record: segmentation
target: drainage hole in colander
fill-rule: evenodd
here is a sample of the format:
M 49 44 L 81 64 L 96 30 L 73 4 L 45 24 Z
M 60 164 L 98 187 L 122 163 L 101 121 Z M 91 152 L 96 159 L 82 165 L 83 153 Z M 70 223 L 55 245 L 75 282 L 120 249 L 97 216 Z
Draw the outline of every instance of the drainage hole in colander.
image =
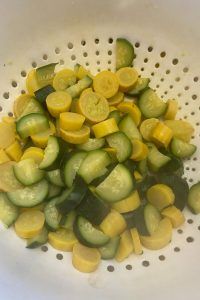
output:
M 100 65 L 100 61 L 97 61 L 96 64 L 99 65 Z
M 154 76 L 156 74 L 153 72 L 152 71 L 151 76 Z
M 194 82 L 198 82 L 199 78 L 196 76 L 193 78 Z
M 132 265 L 128 264 L 126 266 L 126 270 L 128 270 L 129 271 L 133 269 Z
M 95 38 L 94 42 L 95 40 L 95 44 L 99 44 L 99 38 Z
M 58 47 L 55 48 L 55 53 L 58 54 L 60 53 L 60 48 Z
M 88 66 L 89 66 L 89 62 L 86 62 L 85 65 Z
M 83 52 L 83 56 L 86 57 L 88 56 L 88 53 L 87 52 Z
M 167 258 L 163 255 L 161 255 L 158 257 L 160 261 L 163 261 Z
M 189 224 L 193 224 L 194 221 L 192 219 L 188 219 L 187 222 Z
M 148 58 L 145 58 L 144 61 L 144 63 L 147 63 L 148 62 Z
M 27 92 L 25 90 L 21 90 L 21 94 L 25 94 Z
M 172 89 L 173 89 L 173 85 L 170 85 L 169 88 Z
M 139 70 L 141 70 L 142 73 L 144 71 L 144 67 L 143 67 Z
M 200 124 L 198 121 L 196 124 L 196 126 L 199 126 Z
M 145 259 L 142 263 L 143 266 L 146 267 L 150 266 L 150 262 L 146 260 Z
M 171 71 L 168 69 L 166 71 L 167 76 L 169 74 L 170 74 Z
M 111 61 L 109 59 L 108 64 L 111 64 Z
M 73 47 L 73 45 L 70 41 L 67 46 L 68 46 L 68 49 L 72 49 Z
M 173 66 L 174 65 L 177 65 L 178 63 L 178 59 L 176 58 L 175 57 L 172 61 Z
M 186 107 L 188 105 L 190 104 L 187 102 L 185 102 Z
M 9 92 L 4 92 L 3 97 L 5 99 L 9 99 Z
M 180 77 L 176 77 L 175 80 L 175 81 L 179 82 L 180 81 Z
M 160 54 L 160 55 L 163 59 L 166 55 L 166 52 L 164 51 L 163 50 Z
M 45 245 L 44 244 L 41 248 L 41 249 L 43 252 L 47 252 L 48 251 L 48 247 Z
M 8 116 L 11 117 L 13 117 L 13 113 L 12 112 L 8 112 Z
M 32 67 L 35 68 L 37 67 L 37 64 L 34 60 L 32 63 Z
M 59 253 L 56 255 L 56 257 L 58 260 L 62 260 L 63 259 L 63 255 Z
M 200 226 L 198 226 L 198 230 L 200 230 Z
M 159 68 L 160 66 L 159 62 L 158 64 L 157 62 L 155 65 L 155 68 Z
M 85 46 L 86 45 L 86 41 L 84 40 L 82 40 L 81 43 L 82 46 Z
M 192 177 L 191 179 L 190 177 L 189 182 L 192 183 L 193 181 Z
M 112 44 L 113 42 L 113 38 L 109 38 L 108 41 L 109 44 Z
M 189 86 L 186 86 L 185 85 L 184 90 L 188 91 L 186 90 L 189 90 Z
M 59 65 L 64 65 L 64 60 L 62 59 L 60 59 L 59 63 L 61 64 Z
M 112 50 L 109 50 L 108 53 L 109 56 L 113 55 L 112 54 Z
M 14 79 L 11 83 L 12 87 L 16 88 L 17 87 L 17 83 Z
M 110 272 L 114 272 L 115 269 L 114 266 L 110 265 L 108 266 L 107 267 L 107 271 Z
M 98 50 L 94 53 L 98 56 L 99 56 L 100 52 Z
M 190 236 L 186 238 L 186 240 L 189 244 L 190 243 L 194 242 L 194 238 Z
M 71 58 L 72 61 L 76 60 L 76 56 L 74 55 L 72 55 Z
M 183 230 L 182 229 L 178 229 L 177 232 L 177 233 L 182 234 L 183 234 Z
M 197 95 L 195 94 L 193 94 L 192 97 L 193 100 L 196 100 L 197 99 Z
M 174 250 L 174 252 L 180 252 L 180 248 L 179 247 L 175 247 Z
M 21 76 L 24 77 L 28 76 L 27 75 L 26 71 L 24 70 L 21 71 Z
M 183 70 L 184 73 L 186 73 L 190 70 L 189 69 L 188 67 L 184 67 Z
M 43 55 L 43 60 L 47 60 L 48 59 L 48 55 L 46 54 Z
M 152 52 L 153 51 L 153 47 L 151 46 L 148 47 L 148 52 Z

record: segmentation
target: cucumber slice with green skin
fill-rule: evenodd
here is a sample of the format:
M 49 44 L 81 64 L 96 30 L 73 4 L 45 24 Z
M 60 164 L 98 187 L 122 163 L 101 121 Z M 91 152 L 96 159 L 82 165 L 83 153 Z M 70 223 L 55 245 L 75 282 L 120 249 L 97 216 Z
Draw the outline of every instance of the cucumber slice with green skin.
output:
M 60 223 L 60 226 L 63 228 L 73 230 L 73 226 L 77 215 L 75 210 L 73 210 L 66 215 L 67 216 L 62 216 Z
M 36 236 L 32 238 L 27 240 L 27 244 L 26 248 L 30 249 L 34 249 L 39 247 L 45 244 L 46 242 L 47 244 L 48 236 L 48 230 L 44 227 L 40 233 Z
M 147 204 L 144 208 L 144 216 L 146 227 L 150 235 L 151 235 L 155 232 L 158 227 L 161 220 L 161 215 L 158 209 L 156 208 L 152 205 L 151 204 Z
M 120 240 L 120 237 L 118 236 L 111 238 L 109 242 L 104 246 L 100 247 L 98 250 L 100 251 L 101 257 L 101 258 L 105 260 L 112 259 L 115 257 L 119 244 Z
M 108 117 L 109 118 L 114 118 L 117 124 L 119 124 L 119 122 L 120 122 L 122 118 L 120 112 L 116 110 L 115 110 L 111 112 L 110 113 Z
M 188 196 L 188 198 L 187 202 L 188 206 L 193 213 L 195 214 L 199 214 L 200 212 L 200 182 L 199 182 L 195 184 L 190 188 Z
M 55 75 L 55 66 L 59 63 L 53 63 L 37 68 L 36 71 L 36 75 L 38 83 L 41 86 L 45 86 L 51 84 Z
M 148 171 L 147 160 L 148 159 L 143 159 L 145 160 L 140 160 L 142 161 L 138 162 L 137 167 L 137 169 L 141 175 L 142 174 L 144 177 L 146 175 Z
M 116 167 L 117 163 L 113 163 L 106 168 L 101 171 L 103 171 L 101 176 L 100 176 L 92 181 L 91 184 L 96 187 L 98 185 L 106 179 L 113 170 Z
M 60 187 L 64 187 L 65 185 L 63 181 L 61 176 L 61 172 L 60 169 L 55 169 L 57 170 L 54 170 L 47 172 L 46 177 L 49 182 L 55 185 Z
M 59 186 L 53 184 L 49 184 L 49 190 L 48 197 L 46 198 L 50 199 L 52 198 L 60 195 L 62 191 L 62 188 Z
M 138 129 L 131 116 L 129 115 L 125 115 L 121 121 L 120 121 L 118 126 L 119 126 L 120 131 L 124 132 L 128 137 L 130 140 L 137 139 L 142 140 L 142 139 L 141 135 Z
M 36 99 L 32 97 L 28 102 L 19 118 L 16 120 L 18 120 L 24 116 L 28 115 L 32 113 L 35 113 L 44 114 L 44 110 L 41 105 Z
M 15 165 L 13 167 L 14 173 L 18 181 L 24 185 L 27 186 L 34 184 L 42 180 L 45 174 L 44 171 L 39 169 L 37 164 L 35 163 L 34 159 L 26 159 L 19 162 Z
M 89 76 L 85 76 L 84 78 L 80 80 L 75 84 L 66 89 L 66 92 L 71 95 L 72 99 L 75 98 L 79 97 L 83 90 L 84 90 L 92 85 L 93 80 Z
M 82 162 L 78 171 L 78 174 L 84 179 L 87 184 L 91 183 L 95 178 L 97 178 L 102 175 L 102 170 L 106 168 L 111 162 L 111 160 L 107 152 L 103 150 L 94 150 L 89 152 Z
M 127 224 L 127 228 L 132 229 L 130 228 L 135 228 L 137 229 L 139 234 L 144 235 L 149 235 L 149 233 L 146 226 L 144 215 L 144 206 L 140 206 L 139 208 L 133 211 L 126 213 L 124 213 L 122 214 L 125 219 Z
M 109 242 L 110 238 L 101 231 L 92 226 L 92 224 L 86 219 L 80 216 L 78 216 L 74 224 L 74 232 L 79 242 L 88 247 L 94 247 L 94 248 L 103 246 Z
M 174 204 L 176 207 L 182 211 L 184 208 L 187 202 L 189 190 L 189 188 L 188 184 L 186 180 L 174 174 L 159 174 L 157 178 L 157 183 L 160 183 L 165 184 L 170 187 L 175 195 L 175 199 Z
M 140 94 L 140 93 L 145 91 L 148 88 L 150 80 L 149 78 L 138 78 L 138 80 L 133 89 L 127 92 L 128 95 L 132 96 L 136 96 Z
M 171 159 L 170 157 L 163 154 L 153 145 L 153 146 L 149 144 L 148 146 L 149 150 L 148 156 L 147 159 L 148 165 L 149 167 L 152 172 L 158 172 L 160 168 L 166 165 Z
M 106 140 L 110 147 L 114 148 L 117 152 L 116 155 L 119 162 L 123 162 L 124 161 L 131 156 L 132 152 L 132 144 L 128 137 L 122 132 L 118 131 L 118 132 L 111 134 L 106 138 Z
M 57 202 L 60 201 L 60 197 L 58 196 L 59 197 L 52 198 L 52 200 L 48 202 L 44 209 L 45 219 L 47 228 L 49 228 L 51 230 L 55 230 L 59 228 L 60 221 L 61 219 L 61 215 L 58 211 L 56 207 Z
M 50 171 L 56 169 L 60 167 L 60 164 L 64 154 L 67 152 L 68 152 L 68 146 L 66 142 L 65 142 L 60 138 L 54 136 L 50 136 L 48 140 L 48 143 L 46 148 L 45 149 L 44 153 L 44 157 L 42 161 L 39 166 L 40 169 L 45 169 L 43 170 Z
M 96 225 L 100 225 L 103 220 L 108 214 L 110 212 L 110 208 L 107 203 L 106 203 L 95 195 L 94 193 L 89 190 L 88 190 L 85 196 L 77 208 L 77 210 L 78 214 L 84 217 L 88 220 L 93 224 Z
M 161 153 L 171 158 L 171 160 L 169 162 L 159 169 L 159 173 L 165 173 L 171 174 L 173 173 L 181 177 L 184 173 L 184 168 L 183 161 L 179 158 L 175 156 L 171 153 L 164 149 L 159 150 L 162 151 Z
M 117 38 L 116 43 L 116 68 L 117 70 L 123 67 L 126 67 L 131 66 L 132 63 L 135 56 L 134 52 L 134 48 L 133 46 L 127 39 L 123 38 Z
M 103 138 L 90 138 L 87 142 L 76 146 L 79 150 L 87 151 L 88 152 L 90 151 L 99 149 L 103 147 L 105 143 L 105 139 Z
M 56 204 L 56 206 L 58 210 L 62 215 L 65 214 L 66 214 L 73 210 L 80 204 L 86 193 L 88 188 L 84 181 L 83 181 L 81 177 L 77 177 L 74 184 L 70 189 L 66 190 L 66 196 L 61 199 L 60 197 L 60 201 Z
M 136 187 L 137 189 L 141 199 L 144 199 L 146 195 L 146 191 L 153 185 L 157 183 L 156 178 L 153 176 L 147 175 L 144 179 L 144 180 L 136 184 L 138 185 Z
M 95 191 L 99 197 L 106 201 L 111 203 L 119 201 L 125 198 L 130 194 L 134 187 L 133 178 L 132 174 L 130 172 L 124 165 L 120 164 L 118 164 L 104 181 L 98 185 Z
M 173 154 L 174 155 L 180 158 L 184 158 L 192 156 L 196 151 L 197 147 L 195 145 L 191 144 L 188 143 L 174 137 L 171 143 L 171 150 Z
M 123 164 L 127 167 L 129 171 L 133 174 L 137 167 L 137 166 L 136 162 L 130 159 L 127 159 Z
M 16 130 L 19 135 L 22 139 L 24 139 L 30 136 L 46 130 L 49 128 L 49 122 L 46 116 L 42 114 L 36 113 L 31 113 L 20 118 L 16 123 Z
M 149 88 L 141 94 L 138 104 L 139 104 L 139 107 L 143 115 L 147 118 L 157 118 L 163 115 L 165 112 L 167 106 L 165 102 L 163 102 L 153 90 Z
M 4 226 L 8 227 L 12 225 L 15 221 L 17 218 L 19 214 L 19 210 L 17 206 L 16 206 L 11 202 L 10 201 L 5 193 L 1 192 L 0 193 L 0 219 Z
M 48 85 L 46 86 L 45 86 L 38 90 L 34 92 L 36 98 L 46 109 L 46 100 L 47 96 L 53 92 L 55 92 L 55 89 L 51 86 L 53 85 Z
M 62 176 L 64 181 L 68 188 L 71 188 L 73 184 L 74 180 L 79 169 L 81 164 L 85 158 L 87 154 L 86 152 L 81 151 L 79 152 L 71 154 L 73 155 L 69 154 L 64 163 L 62 165 Z
M 13 192 L 8 192 L 7 195 L 10 201 L 15 205 L 21 207 L 32 207 L 37 205 L 44 201 L 48 195 L 49 190 L 49 186 L 48 182 L 44 179 L 39 182 L 29 187 L 25 187 L 22 189 L 17 190 Z

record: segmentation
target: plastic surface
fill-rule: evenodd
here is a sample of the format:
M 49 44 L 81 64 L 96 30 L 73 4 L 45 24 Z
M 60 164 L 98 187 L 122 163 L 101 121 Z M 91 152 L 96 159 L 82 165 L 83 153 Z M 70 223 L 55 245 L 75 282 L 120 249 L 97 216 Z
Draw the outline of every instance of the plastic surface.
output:
M 178 118 L 187 118 L 195 127 L 195 137 L 191 142 L 200 146 L 199 136 L 200 132 L 199 120 L 200 94 L 200 64 L 199 55 L 200 45 L 199 16 L 200 2 L 196 0 L 189 1 L 183 0 L 171 0 L 167 1 L 151 0 L 113 0 L 105 1 L 79 0 L 68 1 L 64 0 L 50 1 L 1 0 L 0 37 L 1 41 L 0 54 L 0 72 L 1 76 L 0 87 L 0 116 L 7 115 L 11 110 L 13 101 L 25 88 L 25 75 L 34 65 L 41 66 L 47 63 L 60 62 L 56 70 L 66 67 L 72 67 L 78 62 L 95 73 L 99 70 L 110 68 L 114 71 L 115 61 L 115 43 L 109 38 L 126 37 L 136 44 L 135 51 L 137 56 L 135 60 L 135 67 L 143 76 L 151 78 L 150 86 L 156 89 L 159 95 L 165 99 L 174 98 L 178 99 L 180 108 L 178 114 Z M 71 300 L 87 299 L 104 300 L 111 299 L 122 300 L 125 296 L 127 300 L 135 298 L 142 300 L 172 299 L 183 300 L 190 298 L 196 300 L 200 298 L 199 283 L 199 276 L 200 262 L 199 258 L 200 248 L 200 218 L 186 210 L 186 220 L 193 219 L 181 227 L 182 234 L 174 230 L 172 241 L 169 246 L 161 251 L 153 251 L 145 250 L 142 256 L 131 255 L 130 258 L 119 264 L 114 261 L 104 261 L 96 272 L 91 274 L 81 274 L 72 267 L 70 253 L 63 253 L 63 260 L 56 259 L 57 251 L 49 247 L 48 252 L 44 252 L 39 249 L 31 250 L 25 249 L 25 242 L 19 239 L 12 230 L 0 229 L 0 299 L 31 300 L 63 300 L 67 298 Z M 191 185 L 200 179 L 200 154 L 198 149 L 194 156 L 185 162 L 185 175 Z M 113 273 L 108 271 L 107 267 L 113 265 L 114 269 Z

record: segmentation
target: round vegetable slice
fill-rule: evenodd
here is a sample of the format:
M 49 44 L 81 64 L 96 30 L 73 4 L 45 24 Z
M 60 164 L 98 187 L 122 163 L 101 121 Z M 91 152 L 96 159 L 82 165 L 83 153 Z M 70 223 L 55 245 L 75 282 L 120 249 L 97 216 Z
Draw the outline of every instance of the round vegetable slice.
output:
M 108 236 L 112 238 L 122 233 L 126 228 L 126 222 L 122 215 L 118 212 L 113 209 L 111 211 L 105 218 L 100 225 L 100 229 Z
M 99 123 L 92 126 L 92 129 L 94 133 L 96 138 L 101 138 L 106 136 L 112 133 L 119 131 L 119 129 L 116 122 L 114 118 L 111 118 L 107 120 Z
M 4 148 L 3 149 L 8 147 L 9 146 L 13 143 L 14 143 L 15 139 L 15 131 L 13 129 L 12 124 L 8 124 L 4 122 L 0 122 L 0 148 Z
M 116 68 L 117 70 L 123 67 L 126 67 L 131 65 L 135 56 L 134 52 L 134 48 L 133 46 L 127 39 L 123 38 L 118 38 L 116 41 Z
M 117 105 L 123 101 L 124 99 L 124 93 L 123 93 L 120 91 L 118 91 L 114 96 L 108 99 L 108 102 L 109 106 L 113 106 Z M 111 110 L 111 107 L 110 108 Z
M 37 235 L 42 229 L 44 225 L 45 220 L 44 213 L 38 210 L 31 210 L 24 212 L 18 217 L 18 218 L 15 223 L 15 230 L 18 236 L 22 238 L 31 238 Z
M 33 96 L 34 96 L 34 92 L 40 89 L 41 87 L 38 82 L 36 74 L 36 70 L 34 69 L 32 69 L 28 74 L 26 81 L 26 87 L 27 89 L 29 94 Z
M 67 142 L 74 144 L 79 144 L 86 143 L 88 141 L 90 134 L 90 128 L 87 126 L 83 125 L 83 126 L 80 130 L 76 131 L 67 131 L 60 128 L 60 134 L 63 139 Z
M 155 128 L 159 121 L 158 119 L 154 118 L 149 118 L 151 119 L 147 119 L 142 122 L 140 126 L 140 133 L 141 133 L 143 138 L 147 141 L 152 141 L 152 132 L 154 128 Z
M 60 128 L 62 128 L 64 130 L 68 130 L 73 131 L 80 130 L 85 120 L 85 117 L 83 115 L 71 112 L 65 112 L 60 114 Z
M 138 161 L 144 160 L 147 156 L 148 154 L 148 149 L 147 145 L 144 144 L 144 143 L 137 139 L 134 139 L 132 142 L 132 154 L 130 158 L 133 160 Z
M 130 114 L 136 125 L 137 127 L 140 123 L 141 119 L 141 113 L 139 109 L 136 104 L 129 102 L 125 101 L 121 103 L 117 106 L 117 108 L 118 110 L 124 113 L 126 113 Z
M 30 95 L 28 94 L 23 94 L 21 95 L 15 99 L 13 107 L 14 114 L 16 118 L 20 117 L 22 114 L 24 109 L 30 100 L 30 99 L 34 98 Z
M 39 165 L 43 159 L 44 155 L 44 151 L 41 149 L 37 147 L 30 147 L 28 148 L 27 148 L 21 158 L 21 160 L 27 159 L 31 158 L 34 159 L 35 163 L 37 163 Z
M 73 232 L 72 230 L 68 229 L 69 230 L 63 228 L 59 229 L 55 232 L 49 232 L 48 236 L 48 240 L 51 246 L 54 248 L 58 250 L 65 251 L 70 251 L 70 253 L 73 249 L 73 247 L 77 241 L 76 237 Z
M 49 125 L 51 127 L 46 130 L 33 135 L 31 135 L 31 140 L 33 141 L 34 145 L 35 145 L 41 148 L 45 148 L 47 146 L 48 140 L 50 136 L 55 134 L 56 132 L 56 130 L 54 125 L 50 120 Z
M 89 121 L 93 123 L 97 123 L 102 121 L 106 119 L 108 117 L 109 113 L 109 107 L 108 102 L 105 98 L 105 97 L 97 93 L 93 92 L 86 92 L 88 93 L 83 93 L 77 103 L 77 111 L 83 115 Z
M 47 107 L 50 113 L 53 117 L 58 118 L 61 112 L 69 111 L 71 105 L 72 99 L 70 95 L 67 92 L 63 91 L 57 91 L 48 95 L 48 96 L 46 99 L 46 101 Z
M 75 268 L 79 271 L 81 272 L 88 273 L 92 272 L 96 270 L 100 262 L 101 256 L 98 250 L 94 248 L 90 248 L 83 245 L 79 243 L 76 243 L 73 248 L 72 263 Z
M 189 122 L 181 120 L 165 120 L 164 123 L 167 126 L 171 129 L 173 133 L 173 137 L 177 138 L 185 142 L 190 142 L 190 140 L 194 132 L 194 128 L 193 127 Z
M 122 92 L 126 92 L 132 89 L 135 84 L 136 84 L 138 77 L 138 73 L 134 68 L 128 67 L 123 67 L 125 68 L 120 68 L 116 73 L 117 76 L 119 81 L 119 88 Z
M 76 82 L 76 75 L 74 71 L 70 69 L 64 69 L 58 72 L 57 72 L 53 80 L 53 85 L 54 89 L 58 91 L 62 91 L 69 87 L 70 86 L 74 85 Z
M 167 102 L 167 107 L 166 111 L 164 115 L 164 118 L 167 120 L 171 120 L 175 119 L 178 109 L 178 105 L 177 101 L 173 99 L 169 99 Z
M 147 190 L 147 198 L 150 203 L 160 210 L 161 210 L 166 207 L 173 204 L 175 199 L 175 196 L 172 190 L 169 186 L 162 184 L 158 184 L 154 185 Z
M 118 262 L 121 262 L 129 256 L 133 251 L 133 243 L 131 234 L 129 230 L 127 230 L 123 232 L 120 237 L 120 241 L 119 246 L 116 253 L 115 258 Z
M 190 188 L 187 201 L 189 207 L 194 214 L 196 214 L 200 213 L 200 184 L 199 182 L 195 184 Z
M 135 190 L 126 198 L 113 204 L 112 207 L 117 211 L 120 213 L 126 213 L 134 210 L 138 208 L 139 207 L 141 203 L 139 195 L 137 191 L 138 190 Z
M 116 75 L 110 71 L 102 71 L 94 77 L 93 82 L 94 91 L 102 95 L 106 98 L 110 98 L 115 95 L 118 91 L 119 85 L 118 79 Z

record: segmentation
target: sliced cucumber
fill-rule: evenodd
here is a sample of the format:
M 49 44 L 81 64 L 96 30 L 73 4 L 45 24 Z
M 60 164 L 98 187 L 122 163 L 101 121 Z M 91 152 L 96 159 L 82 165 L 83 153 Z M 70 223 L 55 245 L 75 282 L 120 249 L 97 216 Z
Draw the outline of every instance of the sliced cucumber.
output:
M 192 156 L 195 152 L 197 148 L 195 145 L 191 144 L 188 143 L 174 137 L 171 143 L 171 150 L 174 155 L 180 158 L 184 158 Z
M 88 191 L 78 207 L 77 208 L 77 212 L 82 216 L 89 220 L 92 224 L 96 225 L 100 225 L 100 224 L 103 220 L 108 214 L 110 212 L 110 208 L 107 203 L 106 203 L 95 195 L 94 193 L 89 190 Z
M 26 186 L 28 186 L 36 183 L 40 181 L 45 176 L 44 171 L 39 169 L 37 164 L 35 163 L 34 159 L 30 158 L 31 159 L 26 159 L 19 162 L 15 165 L 13 167 L 14 173 L 17 179 L 20 182 Z
M 164 114 L 165 111 L 167 106 L 165 102 L 163 102 L 153 90 L 149 88 L 141 94 L 138 104 L 139 104 L 139 107 L 143 115 L 147 118 L 157 118 Z
M 72 187 L 73 183 L 80 166 L 87 154 L 86 152 L 81 151 L 70 155 L 69 153 L 69 158 L 67 158 L 65 162 L 62 165 L 62 169 L 63 179 L 65 183 L 69 188 Z
M 157 229 L 161 220 L 161 215 L 158 209 L 152 205 L 151 204 L 147 204 L 144 209 L 144 216 L 146 227 L 150 235 L 152 235 Z
M 0 193 L 0 219 L 4 226 L 8 227 L 12 225 L 14 223 L 18 216 L 19 212 L 18 208 L 11 202 L 10 201 L 5 193 L 1 192 Z
M 86 219 L 80 216 L 78 216 L 74 224 L 74 232 L 78 240 L 84 245 L 90 247 L 100 247 L 108 243 L 110 239 L 110 238 L 101 231 L 92 226 L 92 224 Z
M 73 230 L 73 226 L 76 218 L 76 214 L 77 215 L 75 210 L 73 210 L 69 212 L 66 216 L 62 216 L 60 223 L 60 226 L 63 228 Z
M 105 143 L 105 139 L 103 138 L 98 138 L 100 139 L 94 138 L 89 138 L 89 140 L 87 142 L 76 146 L 79 150 L 88 151 L 86 152 L 99 149 L 103 147 Z
M 181 177 L 184 173 L 184 168 L 183 161 L 179 158 L 175 156 L 171 153 L 164 149 L 160 149 L 161 153 L 171 158 L 171 160 L 169 162 L 159 169 L 160 174 L 161 173 L 166 173 L 171 174 L 173 173 Z
M 86 193 L 88 188 L 85 183 L 82 179 L 81 177 L 76 177 L 74 185 L 69 189 L 65 191 L 67 192 L 64 191 L 60 198 L 59 202 L 56 205 L 58 210 L 62 215 L 65 214 L 66 214 L 73 210 L 80 204 Z M 64 193 L 66 193 L 64 197 L 63 195 L 63 198 L 61 198 Z
M 84 78 L 80 80 L 75 84 L 66 89 L 66 92 L 71 95 L 72 98 L 76 98 L 79 97 L 83 90 L 84 90 L 89 87 L 90 87 L 91 83 L 92 85 L 93 80 L 89 76 L 85 76 Z
M 137 165 L 137 169 L 141 175 L 142 174 L 144 177 L 146 175 L 148 171 L 147 160 L 148 159 L 144 159 L 144 160 L 139 161 Z
M 48 231 L 45 226 L 40 233 L 34 237 L 32 238 L 27 240 L 27 244 L 26 248 L 33 249 L 39 247 L 44 244 L 47 243 L 48 237 Z
M 120 237 L 118 236 L 111 238 L 109 242 L 104 246 L 100 247 L 98 250 L 100 251 L 101 257 L 101 258 L 105 260 L 109 259 L 113 259 L 114 258 L 118 248 L 120 240 Z
M 46 198 L 48 194 L 49 188 L 48 182 L 44 179 L 39 182 L 29 187 L 25 187 L 22 189 L 17 190 L 12 192 L 8 192 L 7 195 L 10 201 L 14 204 L 21 207 L 32 207 L 37 205 L 41 203 Z
M 90 183 L 96 178 L 97 178 L 102 175 L 102 170 L 106 168 L 111 162 L 111 160 L 107 152 L 103 150 L 94 150 L 89 152 L 81 164 L 80 169 L 79 167 L 78 173 L 85 181 L 85 182 L 89 184 Z
M 45 86 L 38 90 L 34 92 L 36 98 L 40 103 L 46 107 L 46 100 L 47 96 L 53 92 L 55 92 L 55 89 L 50 85 L 46 85 L 48 86 Z
M 118 124 L 120 131 L 124 132 L 128 137 L 130 140 L 137 139 L 141 140 L 142 138 L 140 133 L 135 123 L 130 115 L 125 115 L 122 120 Z
M 115 110 L 111 112 L 110 113 L 108 117 L 109 118 L 114 118 L 117 124 L 119 124 L 119 122 L 120 122 L 122 118 L 120 112 L 117 110 Z
M 189 207 L 194 214 L 199 214 L 200 212 L 200 182 L 199 182 L 195 184 L 190 188 L 188 196 L 188 198 L 187 202 Z
M 61 219 L 61 215 L 58 211 L 56 207 L 57 202 L 60 200 L 60 196 L 53 198 L 45 207 L 44 211 L 46 223 L 47 227 L 49 227 L 51 230 L 55 230 L 59 228 L 60 221 Z
M 153 145 L 151 144 L 148 145 L 149 150 L 148 157 L 147 156 L 148 165 L 151 171 L 155 172 L 159 171 L 159 169 L 167 164 L 171 159 L 170 157 L 163 154 Z
M 64 183 L 61 177 L 61 173 L 60 169 L 55 169 L 57 170 L 54 170 L 47 172 L 46 177 L 48 181 L 54 185 L 61 187 L 64 187 Z
M 40 169 L 44 169 L 48 171 L 56 169 L 60 167 L 60 165 L 61 159 L 62 159 L 65 152 L 68 152 L 68 147 L 66 142 L 65 142 L 60 138 L 54 136 L 50 136 L 48 140 L 48 143 L 46 148 L 45 149 L 44 153 L 44 157 L 42 161 L 39 166 Z
M 24 116 L 28 115 L 32 113 L 35 113 L 44 114 L 44 110 L 41 105 L 36 99 L 32 97 L 28 102 L 24 108 L 21 114 L 17 120 L 18 120 Z
M 127 39 L 123 38 L 117 38 L 116 43 L 116 68 L 117 70 L 123 67 L 126 67 L 131 66 L 132 63 L 135 56 L 134 52 L 134 48 L 133 46 Z
M 128 95 L 132 96 L 136 96 L 140 94 L 140 93 L 145 91 L 148 87 L 150 80 L 149 78 L 138 78 L 138 80 L 133 89 L 127 92 Z
M 184 179 L 174 174 L 159 174 L 157 179 L 158 183 L 162 183 L 165 184 L 170 187 L 175 195 L 175 199 L 174 204 L 178 209 L 183 210 L 187 202 L 188 195 L 189 191 L 189 187 L 187 181 Z
M 127 159 L 124 163 L 124 164 L 128 169 L 131 173 L 132 174 L 133 174 L 137 167 L 137 166 L 136 162 L 130 159 Z
M 117 163 L 113 163 L 106 168 L 102 170 L 102 175 L 92 181 L 91 184 L 96 187 L 98 185 L 105 180 L 108 176 L 113 170 L 116 167 Z
M 118 164 L 104 181 L 97 186 L 96 191 L 97 195 L 103 199 L 104 200 L 111 203 L 119 201 L 125 198 L 130 194 L 134 187 L 133 181 L 133 177 L 129 170 L 123 165 L 122 164 Z
M 49 184 L 49 188 L 48 197 L 46 198 L 50 199 L 60 195 L 62 191 L 62 188 L 59 186 L 53 184 Z
M 55 75 L 55 66 L 59 63 L 53 63 L 37 68 L 36 71 L 36 75 L 37 81 L 40 86 L 45 86 L 51 84 Z
M 122 214 L 124 218 L 125 219 L 127 224 L 127 228 L 132 229 L 130 228 L 135 228 L 138 230 L 139 234 L 145 235 L 149 235 L 149 233 L 146 226 L 144 215 L 144 206 L 140 206 L 139 208 L 133 211 L 125 213 Z
M 114 148 L 117 152 L 116 155 L 119 162 L 123 162 L 124 161 L 131 156 L 132 152 L 132 144 L 128 137 L 122 132 L 119 131 L 108 136 L 106 139 L 110 147 Z
M 19 119 L 16 123 L 16 130 L 19 135 L 22 139 L 24 139 L 30 136 L 43 131 L 47 130 L 49 127 L 49 122 L 46 116 L 42 114 L 36 113 L 33 113 L 26 115 Z

